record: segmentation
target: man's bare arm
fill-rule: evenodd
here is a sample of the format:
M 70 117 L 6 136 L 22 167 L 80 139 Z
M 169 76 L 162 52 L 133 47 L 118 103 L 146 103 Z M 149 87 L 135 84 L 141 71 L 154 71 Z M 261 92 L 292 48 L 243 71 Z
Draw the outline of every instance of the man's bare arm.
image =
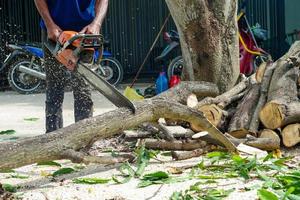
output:
M 48 38 L 54 41 L 55 41 L 61 32 L 62 31 L 55 23 L 52 18 L 50 14 L 46 0 L 34 0 L 35 2 L 36 7 L 39 13 L 44 21 L 45 25 L 47 29 Z
M 97 24 L 101 27 L 107 12 L 108 8 L 108 0 L 96 0 L 95 9 L 95 14 L 96 14 L 95 18 L 93 22 Z
M 88 33 L 95 34 L 99 34 L 100 30 L 101 27 L 107 12 L 108 8 L 108 0 L 96 0 L 95 5 L 95 18 L 92 23 L 82 29 L 81 33 Z

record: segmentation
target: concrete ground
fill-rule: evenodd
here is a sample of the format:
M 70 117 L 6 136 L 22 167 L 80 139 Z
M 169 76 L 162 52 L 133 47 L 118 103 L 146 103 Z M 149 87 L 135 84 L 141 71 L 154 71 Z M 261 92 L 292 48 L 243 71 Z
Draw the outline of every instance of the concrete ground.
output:
M 110 178 L 114 175 L 119 174 L 117 170 L 117 166 L 98 166 L 90 165 L 85 168 L 66 176 L 56 178 L 55 180 L 47 177 L 47 174 L 54 172 L 58 168 L 52 167 L 30 165 L 15 170 L 18 174 L 29 175 L 28 179 L 11 178 L 10 174 L 0 173 L 0 182 L 14 185 L 19 184 L 25 186 L 25 190 L 18 192 L 20 199 L 37 200 L 72 200 L 76 199 L 85 200 L 95 199 L 99 200 L 110 199 L 128 199 L 132 200 L 153 199 L 161 200 L 162 199 L 169 199 L 173 192 L 184 190 L 199 180 L 191 180 L 173 184 L 155 185 L 144 188 L 136 188 L 139 182 L 136 178 L 125 184 L 117 185 L 112 182 L 104 185 L 85 185 L 72 183 L 72 179 L 85 176 L 96 178 Z M 44 134 L 45 130 L 44 126 L 45 94 L 20 95 L 14 92 L 0 92 L 0 131 L 11 129 L 16 131 L 15 137 L 26 137 Z M 256 199 L 256 191 L 240 192 L 244 186 L 244 181 L 240 180 L 221 180 L 221 187 L 230 188 L 235 188 L 235 191 L 226 199 Z M 147 172 L 162 171 L 167 171 L 168 167 L 173 166 L 184 166 L 199 163 L 202 158 L 196 158 L 178 162 L 172 161 L 169 156 L 164 164 L 153 160 L 146 170 Z M 94 114 L 97 115 L 116 108 L 112 104 L 96 91 L 93 91 L 93 97 L 95 105 L 95 110 Z M 64 106 L 64 124 L 66 126 L 74 122 L 73 113 L 73 100 L 72 93 L 68 92 L 65 95 Z M 58 161 L 65 167 L 76 167 L 69 161 Z M 38 121 L 27 121 L 26 118 L 38 118 Z M 1 139 L 13 136 L 0 136 Z M 217 187 L 213 183 L 212 187 Z
M 27 137 L 41 134 L 45 133 L 45 93 L 38 94 L 22 95 L 15 92 L 9 91 L 7 92 L 0 92 L 0 131 L 9 130 L 16 130 L 16 137 Z M 98 115 L 102 113 L 106 112 L 115 108 L 113 104 L 111 103 L 103 96 L 99 93 L 93 90 L 92 96 L 95 105 L 94 108 L 94 115 Z M 64 126 L 67 126 L 74 123 L 74 118 L 73 109 L 74 103 L 73 96 L 71 92 L 66 92 L 63 106 Z M 35 121 L 27 121 L 28 118 L 39 118 Z

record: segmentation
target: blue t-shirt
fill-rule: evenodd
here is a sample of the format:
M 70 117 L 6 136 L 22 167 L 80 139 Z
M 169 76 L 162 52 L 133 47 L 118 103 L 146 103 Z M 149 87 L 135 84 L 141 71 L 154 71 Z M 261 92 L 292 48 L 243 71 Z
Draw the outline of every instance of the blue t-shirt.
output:
M 82 29 L 83 28 L 92 22 L 95 16 L 95 0 L 47 0 L 47 3 L 50 14 L 54 22 L 63 30 L 81 31 Z M 43 19 L 41 22 L 41 28 L 46 29 Z

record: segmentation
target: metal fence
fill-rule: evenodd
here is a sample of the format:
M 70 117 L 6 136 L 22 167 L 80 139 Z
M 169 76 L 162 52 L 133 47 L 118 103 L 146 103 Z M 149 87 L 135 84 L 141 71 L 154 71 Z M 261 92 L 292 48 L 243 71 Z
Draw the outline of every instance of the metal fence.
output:
M 104 25 L 103 30 L 105 37 L 111 41 L 111 49 L 116 58 L 121 62 L 125 70 L 125 75 L 133 75 L 137 70 L 150 47 L 164 20 L 168 13 L 168 10 L 164 0 L 110 0 L 110 5 L 109 12 Z M 40 42 L 39 16 L 34 5 L 33 0 L 0 0 L 0 60 L 3 59 L 3 47 L 5 42 L 15 42 L 19 41 L 32 42 Z M 270 40 L 267 47 L 276 58 L 283 52 L 280 42 L 284 36 L 284 0 L 247 0 L 247 14 L 252 25 L 258 22 L 269 31 Z M 165 45 L 161 39 L 151 55 L 143 71 L 144 74 L 150 74 L 160 69 L 154 62 L 154 57 L 158 55 L 161 50 Z M 166 28 L 167 30 L 176 28 L 171 20 Z

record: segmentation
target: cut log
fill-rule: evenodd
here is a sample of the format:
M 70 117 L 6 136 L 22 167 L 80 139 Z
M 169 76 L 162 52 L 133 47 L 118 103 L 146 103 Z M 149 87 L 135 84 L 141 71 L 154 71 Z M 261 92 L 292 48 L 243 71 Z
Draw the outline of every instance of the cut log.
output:
M 251 86 L 251 88 L 247 94 L 239 104 L 236 111 L 234 115 L 231 119 L 228 130 L 229 134 L 237 138 L 242 138 L 246 136 L 249 132 L 250 123 L 256 107 L 260 94 L 260 84 L 255 84 Z
M 212 151 L 213 151 L 221 149 L 214 145 L 206 145 L 206 146 L 200 149 L 198 149 L 191 151 L 180 152 L 176 152 L 175 157 L 172 158 L 175 160 L 184 160 L 189 159 L 194 157 L 198 157 Z
M 283 144 L 287 147 L 292 147 L 299 143 L 300 141 L 300 124 L 293 124 L 286 126 L 282 131 L 282 138 Z
M 96 140 L 109 137 L 121 132 L 127 130 L 145 122 L 156 121 L 160 118 L 182 119 L 190 123 L 194 123 L 205 128 L 214 138 L 222 143 L 232 152 L 236 152 L 236 147 L 217 129 L 200 113 L 179 103 L 169 101 L 173 99 L 180 101 L 186 101 L 187 96 L 191 93 L 194 93 L 201 97 L 201 91 L 206 94 L 216 95 L 217 87 L 210 83 L 198 85 L 194 83 L 184 83 L 183 85 L 179 85 L 168 92 L 161 94 L 156 98 L 136 103 L 137 112 L 134 114 L 126 108 L 120 108 L 102 115 L 80 121 L 77 123 L 51 133 L 29 138 L 8 142 L 2 142 L 0 146 L 0 170 L 10 169 L 38 162 L 65 158 L 65 152 L 69 150 L 76 151 L 91 144 Z
M 258 69 L 255 74 L 255 76 L 257 83 L 261 83 L 263 79 L 265 72 L 266 68 L 268 64 L 267 62 L 263 62 L 258 68 Z
M 247 135 L 247 137 L 242 139 L 239 139 L 232 136 L 226 133 L 225 132 L 225 136 L 233 143 L 237 146 L 240 144 L 245 144 L 249 146 L 254 147 L 259 149 L 268 151 L 275 150 L 280 148 L 280 143 L 277 142 L 272 139 L 268 138 L 257 138 L 250 135 Z M 218 146 L 223 146 L 221 143 L 217 141 L 208 134 L 206 135 L 202 135 L 199 139 L 207 142 L 211 144 L 220 145 Z
M 187 99 L 187 106 L 191 108 L 195 108 L 197 106 L 198 102 L 197 96 L 194 94 L 190 94 Z
M 287 62 L 280 62 L 280 65 L 276 67 L 272 80 L 269 91 L 268 98 L 269 102 L 264 106 L 259 115 L 260 119 L 264 125 L 266 127 L 270 129 L 274 129 L 282 127 L 289 124 L 294 123 L 300 122 L 300 104 L 299 100 L 297 96 L 297 83 L 299 75 L 299 67 L 294 67 L 287 63 Z M 281 78 L 277 78 L 280 73 Z
M 214 104 L 209 104 L 211 105 L 204 105 L 197 109 L 201 112 L 202 112 L 205 117 L 215 126 L 219 129 L 224 129 L 223 125 L 224 125 L 226 119 L 227 113 Z M 204 128 L 202 127 L 197 127 L 195 124 L 191 124 L 191 129 L 195 132 L 199 132 L 204 131 Z
M 237 101 L 242 99 L 247 93 L 247 91 L 244 91 L 240 93 L 227 99 L 222 102 L 218 103 L 218 107 L 224 110 L 226 107 L 236 102 Z
M 207 97 L 202 100 L 198 103 L 197 108 L 199 108 L 204 105 L 211 104 L 218 104 L 222 102 L 227 101 L 232 98 L 232 97 L 237 95 L 244 91 L 253 81 L 253 77 L 250 77 L 246 79 L 239 83 L 231 89 L 228 91 L 214 98 L 210 97 Z
M 249 132 L 250 132 L 255 135 L 258 133 L 259 126 L 260 122 L 259 117 L 259 113 L 265 104 L 267 100 L 267 98 L 270 82 L 274 71 L 276 66 L 276 64 L 270 62 L 266 65 L 265 74 L 264 72 L 262 83 L 261 81 L 260 96 L 258 102 L 252 117 L 251 120 L 249 127 Z
M 300 122 L 300 102 L 296 102 L 286 103 L 273 101 L 266 104 L 260 113 L 260 118 L 265 127 L 269 128 L 274 130 L 274 129 L 283 127 L 286 125 L 294 123 Z
M 201 148 L 203 148 L 208 144 L 204 141 L 196 141 L 194 140 L 186 142 L 187 141 L 181 141 L 179 140 L 173 141 L 159 140 L 155 139 L 145 139 L 144 143 L 146 148 L 157 150 L 174 151 L 189 151 Z
M 277 143 L 280 144 L 280 140 L 281 142 L 280 138 L 276 132 L 272 130 L 268 129 L 265 129 L 260 132 L 260 136 L 258 137 L 263 138 L 268 138 L 273 140 Z

